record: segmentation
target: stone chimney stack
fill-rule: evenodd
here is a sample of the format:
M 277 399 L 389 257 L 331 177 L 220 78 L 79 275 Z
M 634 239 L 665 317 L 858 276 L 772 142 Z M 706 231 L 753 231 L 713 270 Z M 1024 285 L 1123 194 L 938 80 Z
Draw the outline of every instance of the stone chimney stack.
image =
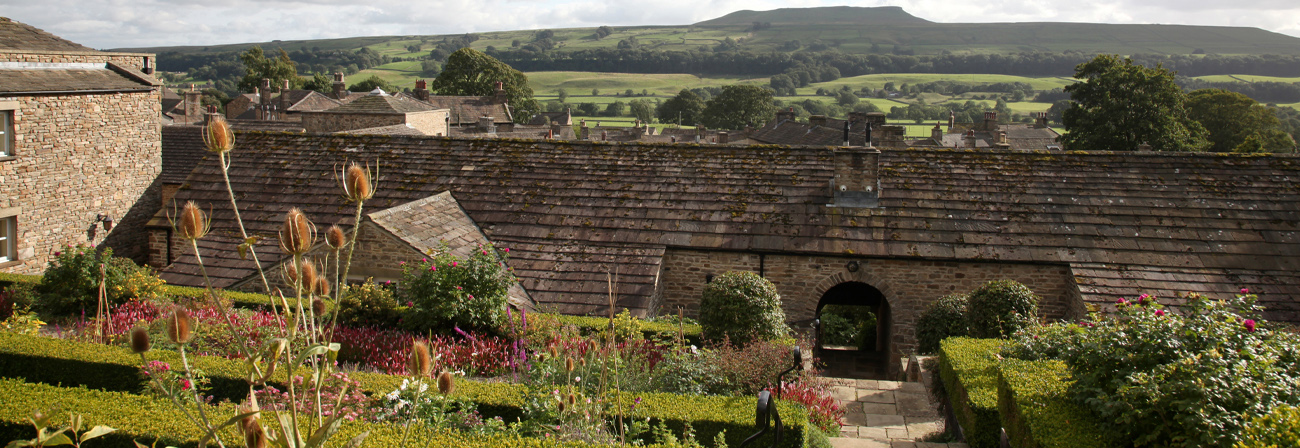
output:
M 260 112 L 258 118 L 262 120 L 269 120 L 273 119 L 271 112 L 271 108 L 273 107 L 272 98 L 272 93 L 270 79 L 264 77 L 261 81 L 259 89 L 259 108 Z
M 551 138 L 558 138 L 559 135 L 561 135 L 562 125 L 558 123 L 552 123 L 550 126 L 550 132 Z
M 988 132 L 993 132 L 997 130 L 997 122 L 998 124 L 997 113 L 994 111 L 989 111 L 984 113 L 984 120 L 982 124 L 983 126 L 981 130 Z
M 833 206 L 862 208 L 879 206 L 879 165 L 880 151 L 872 148 L 840 148 L 834 150 L 834 176 L 831 181 L 831 195 L 833 199 Z
M 974 130 L 968 130 L 966 134 L 963 139 L 966 148 L 977 148 L 977 141 Z
M 955 114 L 951 109 L 949 112 L 949 116 L 947 128 L 950 132 L 955 126 Z
M 584 119 L 580 121 L 580 131 L 578 136 L 579 140 L 589 140 L 590 131 Z
M 508 97 L 505 89 L 504 88 L 504 83 L 500 81 L 495 82 L 495 98 L 498 103 L 503 104 L 508 104 Z
M 937 145 L 938 144 L 942 144 L 943 138 L 945 133 L 941 127 L 940 123 L 936 122 L 936 124 L 931 130 L 931 139 L 935 141 Z
M 792 107 L 786 110 L 778 111 L 776 114 L 776 122 L 785 121 L 791 121 L 795 119 L 795 114 Z
M 1047 128 L 1048 124 L 1047 113 L 1043 112 L 1033 114 L 1035 115 L 1035 128 Z
M 848 121 L 852 124 L 856 124 L 860 122 L 865 122 L 867 118 L 867 114 L 863 112 L 850 112 L 848 115 Z
M 850 146 L 850 134 L 851 122 L 846 120 L 843 124 L 843 146 Z
M 729 132 L 719 132 L 717 136 L 717 144 L 729 144 Z
M 337 99 L 343 99 L 346 95 L 346 85 L 344 75 L 345 74 L 337 72 L 333 74 L 334 80 L 332 86 L 332 98 Z
M 809 125 L 814 126 L 825 127 L 827 124 L 827 117 L 824 115 L 813 115 L 809 117 Z
M 291 89 L 290 80 L 285 79 L 281 88 L 279 98 L 279 105 L 278 109 L 281 111 L 287 110 L 291 104 L 289 104 L 289 98 L 287 94 Z
M 201 92 L 196 90 L 192 83 L 188 91 L 183 92 L 183 104 L 185 118 L 188 123 L 197 123 L 202 121 Z
M 427 89 L 427 82 L 424 80 L 417 80 L 415 84 L 415 88 L 413 92 L 416 98 L 423 101 L 429 101 L 429 92 Z
M 496 133 L 496 128 L 493 117 L 487 116 L 480 117 L 478 122 L 480 130 L 485 133 Z
M 206 126 L 215 116 L 219 115 L 216 105 L 210 105 L 206 107 L 206 112 L 204 116 L 203 122 Z

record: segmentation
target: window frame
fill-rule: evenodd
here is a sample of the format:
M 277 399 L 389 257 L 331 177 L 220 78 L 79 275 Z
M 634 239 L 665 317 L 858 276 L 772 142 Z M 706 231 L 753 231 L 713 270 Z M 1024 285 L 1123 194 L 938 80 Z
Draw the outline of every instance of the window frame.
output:
M 16 209 L 8 209 L 4 210 L 0 210 L 0 228 L 0 266 L 6 266 L 20 262 L 18 255 L 17 226 L 17 222 Z
M 18 113 L 20 103 L 16 101 L 0 101 L 0 161 L 11 160 L 16 156 L 16 150 L 17 142 L 16 138 Z

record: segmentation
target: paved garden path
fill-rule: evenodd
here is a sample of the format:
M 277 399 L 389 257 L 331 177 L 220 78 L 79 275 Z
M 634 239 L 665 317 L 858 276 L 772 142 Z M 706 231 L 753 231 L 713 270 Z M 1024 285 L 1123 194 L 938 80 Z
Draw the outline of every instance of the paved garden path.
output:
M 908 382 L 837 378 L 832 378 L 832 395 L 846 411 L 840 437 L 830 439 L 834 448 L 968 448 L 965 443 L 929 443 L 916 441 L 943 430 L 943 419 L 938 412 L 936 403 L 932 402 L 927 387 L 929 375 L 926 371 L 921 382 Z

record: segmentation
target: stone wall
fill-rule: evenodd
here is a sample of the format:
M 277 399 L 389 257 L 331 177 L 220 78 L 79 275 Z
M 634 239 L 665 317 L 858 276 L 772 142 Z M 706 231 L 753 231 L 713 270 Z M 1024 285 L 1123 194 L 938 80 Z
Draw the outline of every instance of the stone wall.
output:
M 146 58 L 150 61 L 150 66 L 156 66 L 153 54 L 133 53 L 79 52 L 42 52 L 0 51 L 0 62 L 27 62 L 50 63 L 112 63 L 119 66 L 140 69 L 145 65 Z
M 342 131 L 363 129 L 386 126 L 406 124 L 406 116 L 402 114 L 351 114 L 320 112 L 301 112 L 302 124 L 308 133 L 330 133 Z
M 841 283 L 855 281 L 865 283 L 880 290 L 889 303 L 893 326 L 891 338 L 893 355 L 911 353 L 915 348 L 915 323 L 926 306 L 944 295 L 969 292 L 987 281 L 1007 279 L 1020 281 L 1041 296 L 1040 315 L 1048 319 L 1077 318 L 1079 296 L 1068 266 L 1009 263 L 958 262 L 850 257 L 764 255 L 749 253 L 669 249 L 664 256 L 661 281 L 664 286 L 664 301 L 658 312 L 662 314 L 674 314 L 680 305 L 688 316 L 698 317 L 699 301 L 708 276 L 735 270 L 758 272 L 774 283 L 782 297 L 787 322 L 815 318 L 819 301 L 827 290 Z M 858 261 L 858 272 L 849 272 L 849 261 Z
M 449 110 L 444 109 L 421 112 L 415 112 L 406 114 L 406 123 L 427 135 L 436 136 L 448 136 L 447 121 Z
M 351 267 L 347 273 L 351 283 L 361 283 L 367 278 L 373 278 L 377 281 L 398 280 L 402 277 L 401 262 L 417 261 L 426 256 L 371 222 L 364 222 L 357 240 L 357 250 L 353 253 Z M 333 249 L 322 243 L 306 254 L 306 259 L 315 260 L 325 268 L 324 272 L 333 279 L 335 268 Z M 286 291 L 290 291 L 287 281 L 282 279 L 282 268 L 278 264 L 266 272 L 272 287 L 279 287 Z M 260 292 L 261 288 L 260 279 L 254 275 L 230 287 L 239 290 Z M 341 257 L 346 258 L 348 253 L 343 250 Z
M 147 237 L 142 224 L 157 210 L 138 203 L 152 190 L 147 201 L 157 201 L 158 190 L 155 180 L 161 169 L 160 123 L 161 107 L 159 91 L 11 97 L 4 100 L 15 112 L 15 147 L 13 157 L 0 160 L 0 179 L 4 179 L 7 193 L 0 201 L 0 209 L 17 208 L 17 250 L 19 260 L 0 267 L 5 272 L 36 274 L 43 271 L 53 252 L 66 245 L 88 243 L 86 231 L 99 213 L 113 218 L 115 226 L 107 236 L 100 229 L 96 243 L 107 240 L 118 254 L 142 259 L 146 255 Z M 75 57 L 68 55 L 50 55 L 46 58 L 34 57 L 40 55 L 16 55 L 39 62 L 92 62 L 95 58 L 112 59 L 112 55 Z M 0 58 L 16 56 L 1 53 Z

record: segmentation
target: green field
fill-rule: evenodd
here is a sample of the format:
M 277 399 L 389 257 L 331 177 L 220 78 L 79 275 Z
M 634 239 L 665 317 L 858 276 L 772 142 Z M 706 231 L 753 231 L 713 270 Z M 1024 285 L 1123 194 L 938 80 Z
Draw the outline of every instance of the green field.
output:
M 1046 90 L 1063 87 L 1074 83 L 1073 78 L 1051 77 L 1035 78 L 1005 75 L 981 74 L 929 74 L 912 73 L 908 74 L 877 74 L 843 78 L 833 81 L 812 84 L 808 87 L 797 89 L 799 94 L 813 94 L 818 88 L 837 89 L 843 86 L 848 86 L 855 91 L 862 88 L 881 89 L 887 83 L 891 82 L 896 85 L 923 83 L 939 81 L 956 81 L 974 84 L 984 84 L 1021 82 L 1029 84 L 1036 90 Z
M 530 85 L 538 95 L 556 95 L 560 89 L 565 89 L 570 96 L 589 94 L 593 88 L 599 89 L 602 95 L 622 93 L 631 88 L 637 95 L 647 89 L 651 95 L 673 96 L 683 89 L 741 84 L 754 85 L 768 85 L 768 78 L 755 78 L 749 79 L 713 77 L 704 78 L 687 74 L 637 74 L 582 72 L 528 72 L 528 76 Z

